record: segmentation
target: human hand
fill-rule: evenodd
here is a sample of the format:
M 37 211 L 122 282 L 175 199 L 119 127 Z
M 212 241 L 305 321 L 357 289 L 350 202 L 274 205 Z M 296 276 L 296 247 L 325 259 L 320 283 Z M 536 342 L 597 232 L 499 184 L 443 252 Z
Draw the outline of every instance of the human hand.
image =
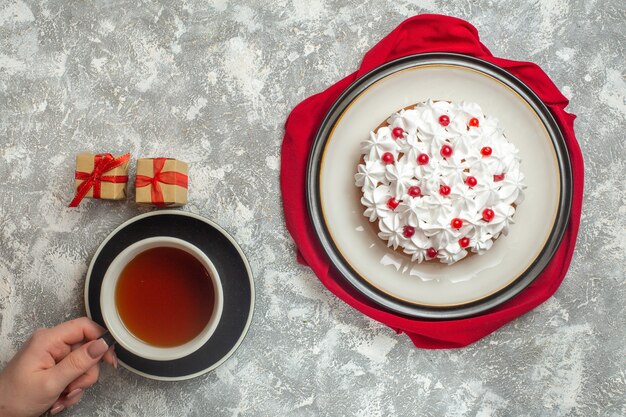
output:
M 50 408 L 50 414 L 54 415 L 75 404 L 81 400 L 84 390 L 96 382 L 99 375 L 99 363 L 101 359 L 117 368 L 117 359 L 112 347 L 108 346 L 100 337 L 106 330 L 86 317 L 81 317 L 61 324 L 50 329 L 40 329 L 36 331 L 0 373 L 0 415 L 4 417 L 23 417 L 38 416 Z

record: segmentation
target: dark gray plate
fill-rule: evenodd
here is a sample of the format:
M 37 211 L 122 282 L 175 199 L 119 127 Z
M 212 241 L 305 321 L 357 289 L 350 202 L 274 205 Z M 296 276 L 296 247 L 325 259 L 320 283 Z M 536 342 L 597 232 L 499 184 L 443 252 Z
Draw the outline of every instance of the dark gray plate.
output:
M 88 316 L 102 326 L 106 327 L 102 315 L 100 301 L 101 284 L 108 267 L 118 254 L 132 244 L 146 238 L 158 236 L 169 236 L 184 240 L 196 246 L 212 261 L 221 278 L 224 295 L 224 305 L 222 316 L 213 336 L 201 347 L 190 355 L 175 360 L 161 361 L 147 359 L 136 355 L 125 349 L 119 343 L 116 347 L 116 353 L 122 365 L 133 372 L 152 379 L 171 381 L 183 380 L 199 376 L 214 369 L 228 359 L 241 344 L 249 328 L 254 310 L 255 288 L 249 264 L 242 250 L 232 237 L 218 225 L 207 219 L 197 215 L 177 210 L 160 210 L 143 214 L 129 220 L 114 230 L 99 247 L 91 262 L 87 273 L 85 285 L 85 305 Z
M 307 171 L 307 200 L 309 215 L 320 242 L 326 253 L 339 274 L 338 278 L 342 278 L 364 296 L 390 311 L 411 317 L 440 320 L 462 318 L 478 315 L 503 303 L 517 295 L 537 278 L 552 258 L 561 241 L 569 219 L 572 194 L 572 175 L 570 161 L 566 145 L 561 131 L 549 110 L 534 92 L 520 80 L 500 67 L 483 60 L 465 55 L 449 53 L 428 53 L 404 57 L 380 66 L 358 79 L 346 89 L 330 109 L 322 123 L 315 138 L 309 157 Z M 415 67 L 433 64 L 454 65 L 473 69 L 489 76 L 507 85 L 521 96 L 537 114 L 545 126 L 551 139 L 557 156 L 560 173 L 560 192 L 557 216 L 551 232 L 541 252 L 524 273 L 503 289 L 478 301 L 451 307 L 433 307 L 410 303 L 397 299 L 375 288 L 354 271 L 343 257 L 333 241 L 323 218 L 321 206 L 319 177 L 322 154 L 330 133 L 340 117 L 356 97 L 376 82 L 396 72 Z

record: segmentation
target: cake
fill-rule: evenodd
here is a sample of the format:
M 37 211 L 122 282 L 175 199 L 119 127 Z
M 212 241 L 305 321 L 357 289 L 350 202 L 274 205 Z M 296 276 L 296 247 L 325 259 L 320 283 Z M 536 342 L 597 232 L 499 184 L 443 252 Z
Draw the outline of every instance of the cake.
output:
M 376 223 L 378 237 L 387 242 L 388 247 L 411 256 L 412 262 L 437 261 L 451 265 L 473 253 L 482 255 L 492 248 L 495 240 L 507 234 L 517 208 L 523 202 L 525 185 L 517 148 L 507 140 L 496 118 L 484 115 L 479 104 L 468 102 L 428 101 L 401 109 L 377 127 L 361 145 L 361 155 L 354 181 L 362 192 L 361 202 L 365 208 L 363 213 L 372 223 Z

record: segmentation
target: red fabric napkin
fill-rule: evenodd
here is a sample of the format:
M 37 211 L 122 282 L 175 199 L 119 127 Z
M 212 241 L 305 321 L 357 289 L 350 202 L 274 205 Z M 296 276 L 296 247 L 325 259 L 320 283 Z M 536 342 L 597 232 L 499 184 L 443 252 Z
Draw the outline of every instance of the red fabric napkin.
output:
M 437 15 L 418 15 L 405 21 L 366 53 L 360 68 L 324 91 L 301 102 L 291 113 L 286 123 L 281 162 L 281 186 L 286 224 L 298 248 L 298 260 L 312 268 L 320 280 L 331 292 L 354 308 L 400 333 L 405 332 L 417 347 L 434 349 L 462 347 L 477 341 L 545 301 L 557 290 L 568 269 L 574 249 L 580 220 L 583 191 L 583 158 L 573 130 L 575 116 L 564 111 L 568 101 L 544 72 L 534 63 L 513 61 L 494 57 L 479 40 L 477 30 L 468 22 L 452 17 Z M 305 189 L 307 159 L 312 143 L 323 117 L 338 97 L 354 80 L 384 63 L 404 56 L 426 52 L 453 52 L 471 55 L 496 64 L 518 77 L 534 90 L 551 111 L 563 132 L 569 150 L 573 172 L 573 200 L 570 220 L 562 242 L 552 260 L 540 276 L 524 291 L 506 303 L 480 316 L 465 319 L 445 321 L 426 321 L 399 316 L 385 310 L 363 296 L 343 280 L 335 280 L 336 272 L 321 247 L 308 217 Z

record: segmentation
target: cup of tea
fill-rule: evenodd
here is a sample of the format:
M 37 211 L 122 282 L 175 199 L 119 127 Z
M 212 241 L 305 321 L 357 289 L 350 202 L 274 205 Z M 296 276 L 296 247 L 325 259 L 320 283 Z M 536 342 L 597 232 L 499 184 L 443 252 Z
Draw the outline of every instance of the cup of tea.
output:
M 104 276 L 101 287 L 100 301 L 103 320 L 118 344 L 133 354 L 146 359 L 164 361 L 177 359 L 190 355 L 204 345 L 214 333 L 222 314 L 223 306 L 223 291 L 218 273 L 210 259 L 194 245 L 178 238 L 159 236 L 141 240 L 124 249 L 110 264 Z

